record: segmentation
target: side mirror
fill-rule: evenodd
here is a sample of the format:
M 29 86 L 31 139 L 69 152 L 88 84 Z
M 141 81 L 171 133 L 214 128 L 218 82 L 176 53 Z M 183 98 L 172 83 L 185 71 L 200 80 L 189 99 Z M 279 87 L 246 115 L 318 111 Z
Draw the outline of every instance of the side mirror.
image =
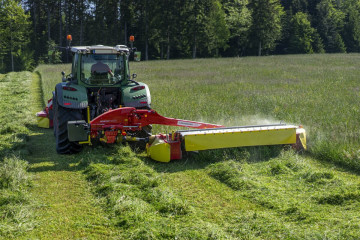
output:
M 133 75 L 132 73 L 132 77 L 134 80 L 137 76 L 138 75 L 134 73 Z
M 65 72 L 63 71 L 61 72 L 62 76 L 62 82 L 66 82 Z

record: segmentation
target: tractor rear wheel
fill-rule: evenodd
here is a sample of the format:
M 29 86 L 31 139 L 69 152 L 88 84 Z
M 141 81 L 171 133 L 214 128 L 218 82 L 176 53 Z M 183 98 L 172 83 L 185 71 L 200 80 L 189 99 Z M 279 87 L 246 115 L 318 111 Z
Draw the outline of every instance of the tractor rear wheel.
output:
M 68 138 L 68 134 L 67 123 L 68 121 L 81 120 L 82 120 L 82 115 L 81 110 L 64 108 L 58 104 L 55 105 L 54 122 L 54 127 L 56 127 L 55 131 L 56 143 L 56 149 L 57 153 L 62 154 L 67 154 L 76 153 L 81 151 L 82 147 L 78 142 L 70 142 Z
M 57 103 L 57 99 L 56 95 L 53 99 L 53 132 L 55 137 L 56 137 L 57 123 L 57 114 L 56 107 Z

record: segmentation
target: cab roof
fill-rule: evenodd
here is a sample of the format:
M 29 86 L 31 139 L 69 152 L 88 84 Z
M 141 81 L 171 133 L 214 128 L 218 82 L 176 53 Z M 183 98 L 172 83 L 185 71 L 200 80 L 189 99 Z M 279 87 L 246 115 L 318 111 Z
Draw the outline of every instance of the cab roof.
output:
M 99 45 L 94 45 L 92 46 L 75 46 L 71 47 L 71 52 L 77 53 L 88 54 L 90 53 L 95 54 L 115 54 L 122 53 L 129 54 L 130 50 L 126 45 L 117 45 L 113 47 L 109 46 Z

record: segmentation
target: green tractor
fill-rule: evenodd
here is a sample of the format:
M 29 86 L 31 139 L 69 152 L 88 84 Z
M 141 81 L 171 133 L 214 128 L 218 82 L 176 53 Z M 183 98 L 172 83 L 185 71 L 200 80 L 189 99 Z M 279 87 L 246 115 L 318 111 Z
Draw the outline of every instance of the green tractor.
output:
M 52 108 L 49 112 L 49 118 L 53 123 L 56 142 L 56 149 L 59 154 L 69 154 L 79 152 L 82 145 L 77 141 L 70 141 L 71 134 L 77 134 L 77 131 L 68 132 L 69 127 L 68 123 L 76 123 L 76 121 L 85 121 L 89 122 L 95 118 L 110 110 L 125 107 L 132 107 L 138 109 L 151 109 L 151 98 L 149 89 L 147 85 L 143 83 L 135 81 L 136 74 L 130 74 L 129 63 L 129 56 L 133 49 L 123 45 L 117 45 L 114 47 L 99 45 L 89 46 L 71 47 L 72 61 L 72 72 L 67 76 L 62 72 L 63 77 L 62 82 L 57 84 L 53 93 Z M 151 135 L 151 124 L 138 131 L 132 131 L 126 134 L 135 137 L 147 137 Z

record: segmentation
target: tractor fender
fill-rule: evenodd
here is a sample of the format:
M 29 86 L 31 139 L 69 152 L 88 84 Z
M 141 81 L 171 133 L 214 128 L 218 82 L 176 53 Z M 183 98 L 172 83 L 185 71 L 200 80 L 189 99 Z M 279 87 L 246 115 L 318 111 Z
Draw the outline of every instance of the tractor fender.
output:
M 82 86 L 76 84 L 72 84 L 69 82 L 61 82 L 63 83 L 58 83 L 55 88 L 55 94 L 57 96 L 56 103 L 65 108 L 76 109 L 83 109 L 87 108 L 88 104 L 88 100 L 86 88 Z M 54 97 L 55 100 L 55 95 Z
M 130 84 L 122 88 L 122 101 L 125 107 L 144 108 L 151 108 L 151 97 L 149 88 L 147 84 L 140 82 L 136 83 L 138 84 Z

